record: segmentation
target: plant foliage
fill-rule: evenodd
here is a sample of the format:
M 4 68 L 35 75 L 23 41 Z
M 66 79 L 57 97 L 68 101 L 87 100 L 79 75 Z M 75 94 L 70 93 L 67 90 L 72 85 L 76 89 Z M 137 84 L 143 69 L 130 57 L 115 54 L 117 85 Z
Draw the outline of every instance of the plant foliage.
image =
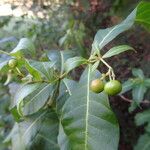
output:
M 43 150 L 105 150 L 117 150 L 119 141 L 119 125 L 114 113 L 111 109 L 107 93 L 103 92 L 96 94 L 90 90 L 90 84 L 93 79 L 99 78 L 102 80 L 109 80 L 115 80 L 116 77 L 113 69 L 105 60 L 105 59 L 133 49 L 132 47 L 125 45 L 115 46 L 103 55 L 101 54 L 101 50 L 111 41 L 123 32 L 131 28 L 136 19 L 140 17 L 140 13 L 145 13 L 145 9 L 150 9 L 147 7 L 143 10 L 141 5 L 146 5 L 142 2 L 135 8 L 127 18 L 118 25 L 105 29 L 100 29 L 96 34 L 92 46 L 91 54 L 88 58 L 84 58 L 83 53 L 80 56 L 76 53 L 70 50 L 52 50 L 46 51 L 45 58 L 44 60 L 34 60 L 35 48 L 32 39 L 26 38 L 22 38 L 14 49 L 10 52 L 0 51 L 1 55 L 7 59 L 0 58 L 0 68 L 2 73 L 7 74 L 7 79 L 5 83 L 9 84 L 15 80 L 19 84 L 11 98 L 10 110 L 16 121 L 11 131 L 4 141 L 6 143 L 11 143 L 12 150 L 32 150 L 36 149 Z M 133 69 L 133 75 L 137 78 L 124 83 L 122 94 L 132 89 L 133 98 L 138 105 L 143 98 L 146 91 L 149 86 L 149 78 L 145 78 L 143 72 L 138 69 Z M 79 81 L 74 81 L 71 76 L 71 72 L 77 67 L 82 66 L 84 69 Z M 106 73 L 101 74 L 97 69 L 101 61 L 108 69 Z M 13 69 L 9 67 L 8 63 L 10 59 L 15 59 L 17 61 L 17 65 Z M 65 39 L 69 37 L 68 33 L 61 39 L 60 44 L 64 44 Z M 82 42 L 76 41 L 81 48 L 82 46 Z M 139 140 L 147 139 L 147 135 Z M 74 36 L 77 37 L 78 33 L 76 30 Z M 82 34 L 78 36 L 81 40 L 83 35 Z M 81 23 L 81 30 L 85 30 Z M 67 32 L 74 32 L 71 30 Z M 141 122 L 138 119 L 137 122 Z

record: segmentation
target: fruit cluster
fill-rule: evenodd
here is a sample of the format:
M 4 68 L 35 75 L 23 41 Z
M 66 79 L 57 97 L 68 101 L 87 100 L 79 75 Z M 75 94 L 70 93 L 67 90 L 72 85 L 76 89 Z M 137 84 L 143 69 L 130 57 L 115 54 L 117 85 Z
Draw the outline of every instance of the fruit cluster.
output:
M 121 83 L 117 80 L 111 80 L 105 84 L 104 83 L 101 79 L 95 79 L 94 81 L 93 79 L 90 85 L 90 88 L 93 92 L 98 93 L 102 92 L 104 89 L 104 92 L 111 96 L 116 95 L 120 93 L 122 89 L 122 87 Z

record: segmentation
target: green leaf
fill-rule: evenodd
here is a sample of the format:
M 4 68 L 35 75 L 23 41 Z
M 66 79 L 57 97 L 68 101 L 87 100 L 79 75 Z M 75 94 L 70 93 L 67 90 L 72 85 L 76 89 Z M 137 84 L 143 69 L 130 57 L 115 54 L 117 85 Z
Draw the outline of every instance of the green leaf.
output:
M 83 64 L 84 64 L 88 63 L 87 59 L 86 59 L 82 57 L 75 57 L 67 59 L 67 61 L 65 63 L 65 70 L 67 73 L 71 71 L 73 69 Z
M 134 84 L 130 78 L 129 80 L 125 81 L 122 85 L 122 90 L 120 94 L 126 93 L 127 92 L 132 89 Z
M 137 126 L 138 126 L 142 125 L 147 124 L 145 128 L 145 132 L 146 132 L 145 134 L 140 136 L 140 138 L 139 138 L 137 143 L 135 147 L 134 146 L 134 150 L 149 150 L 150 148 L 150 133 L 149 135 L 150 131 L 150 109 L 149 109 L 147 110 L 146 110 L 137 114 L 136 114 L 135 118 L 135 122 Z
M 41 77 L 43 77 L 50 81 L 54 81 L 56 78 L 56 74 L 54 68 L 55 62 L 49 62 L 51 61 L 47 62 L 42 62 L 30 60 L 29 62 L 28 60 L 28 63 L 27 68 L 31 75 L 33 75 L 34 78 L 41 80 Z
M 133 88 L 132 93 L 133 101 L 134 99 L 137 103 L 138 105 L 144 98 L 144 94 L 145 94 L 147 89 L 146 88 L 144 85 L 145 84 L 139 84 L 139 85 Z
M 61 124 L 60 122 L 59 130 L 58 141 L 59 147 L 60 145 L 60 150 L 71 150 L 68 137 L 67 137 Z
M 58 96 L 56 103 L 56 107 L 57 113 L 61 119 L 61 117 L 62 109 L 66 101 L 69 97 L 70 96 L 68 92 L 66 92 Z
M 16 105 L 17 107 L 17 105 L 20 101 L 21 100 L 22 100 L 34 91 L 38 89 L 39 88 L 41 84 L 40 83 L 37 83 L 33 84 L 25 84 L 20 87 L 16 92 L 11 102 L 10 109 L 14 108 Z
M 100 61 L 96 61 L 92 66 L 92 71 L 94 71 L 98 68 Z
M 104 58 L 108 58 L 119 54 L 126 51 L 131 50 L 135 50 L 133 48 L 127 45 L 119 45 L 121 46 L 116 46 L 112 48 L 101 57 Z
M 47 113 L 43 112 L 42 114 L 40 113 L 39 112 L 39 116 L 41 116 L 41 119 L 39 123 L 36 123 L 37 128 L 37 132 L 32 133 L 37 135 L 35 137 L 36 138 L 31 148 L 31 149 L 40 150 L 58 150 L 60 149 L 58 143 L 57 145 L 57 140 L 59 124 L 58 120 L 57 115 L 54 111 L 48 110 L 48 112 Z M 32 134 L 31 130 L 36 130 L 35 126 L 33 126 L 33 123 L 36 121 L 34 120 L 35 121 L 31 123 L 29 127 L 26 131 L 24 134 L 24 138 L 26 132 L 26 135 L 30 134 L 33 136 L 29 136 L 31 137 L 29 140 L 28 135 L 27 138 L 30 143 L 32 137 L 34 137 Z M 37 117 L 36 120 L 37 122 Z
M 77 84 L 77 82 L 73 80 L 65 78 L 61 81 L 64 83 L 64 84 L 68 93 L 70 94 L 68 95 L 72 95 L 75 88 L 76 88 Z
M 141 69 L 133 68 L 132 70 L 132 74 L 136 77 L 138 77 L 142 79 L 144 79 L 144 75 L 142 70 Z
M 24 130 L 20 131 L 19 126 L 16 122 L 12 130 L 5 140 L 4 142 L 12 141 L 11 142 L 11 144 L 12 150 L 21 150 L 19 149 L 24 150 L 25 150 L 25 146 L 23 140 L 19 137 L 21 137 L 21 132 L 24 132 L 22 131 Z
M 150 133 L 150 120 L 148 120 L 148 123 L 146 127 L 145 126 L 145 131 L 148 133 Z
M 50 61 L 55 62 L 56 62 L 55 66 L 58 71 L 60 71 L 61 75 L 63 74 L 64 70 L 64 64 L 68 58 L 74 57 L 75 54 L 71 51 L 67 50 L 65 51 L 51 50 L 52 51 L 48 51 L 47 54 Z
M 145 80 L 144 78 L 144 85 L 148 88 L 150 88 L 150 78 L 146 78 Z
M 57 112 L 61 112 L 62 108 L 64 104 L 68 98 L 68 97 L 72 95 L 77 86 L 77 82 L 73 80 L 65 78 L 62 80 L 61 79 L 59 90 L 59 95 L 57 99 L 56 108 L 57 106 Z
M 51 98 L 53 94 L 55 89 L 55 85 L 50 83 L 42 83 L 39 89 L 38 89 L 32 93 L 24 99 L 24 105 L 22 109 L 22 114 L 25 116 L 31 114 L 32 114 L 38 111 L 42 108 L 43 108 L 47 101 L 48 102 L 49 100 L 49 104 L 51 101 L 51 104 L 53 100 Z
M 140 113 L 137 113 L 135 117 L 135 122 L 137 126 L 143 125 L 144 124 L 148 122 L 150 122 L 150 110 L 147 110 Z
M 63 45 L 67 39 L 68 38 L 68 34 L 66 33 L 64 36 L 59 39 L 59 45 L 60 47 L 63 46 Z
M 129 113 L 132 113 L 138 106 L 139 108 L 139 104 L 135 101 L 131 101 L 133 102 L 131 103 L 129 108 L 128 109 Z
M 32 66 L 26 58 L 25 62 L 25 66 L 29 73 L 33 76 L 33 80 L 37 81 L 41 81 L 42 79 L 42 77 L 38 70 L 33 67 Z
M 24 121 L 20 123 L 16 123 L 14 127 L 7 140 L 10 139 L 12 143 L 12 150 L 28 150 L 26 149 L 33 150 L 55 150 L 59 150 L 59 145 L 57 144 L 58 128 L 59 128 L 58 119 L 56 113 L 55 113 L 49 109 L 38 113 L 38 114 L 30 116 L 30 118 L 28 118 Z
M 10 109 L 11 114 L 16 122 L 20 122 L 21 121 L 21 117 L 22 117 L 18 112 L 17 108 L 15 107 L 14 107 Z
M 7 65 L 9 60 L 10 60 L 10 57 L 0 57 L 0 71 Z
M 20 115 L 26 116 L 37 112 L 38 111 L 45 105 L 48 100 L 52 101 L 53 100 L 49 99 L 52 95 L 56 86 L 50 83 L 39 83 L 41 84 L 34 85 L 34 84 L 30 86 L 31 85 L 27 85 L 22 88 L 22 89 L 17 92 L 15 97 L 14 98 L 17 103 L 17 110 L 19 111 Z
M 27 38 L 24 38 L 20 39 L 20 40 L 17 46 L 12 50 L 10 54 L 13 56 L 18 57 L 22 56 L 23 55 L 31 55 L 29 56 L 35 55 L 35 48 L 31 40 Z
M 119 130 L 118 123 L 114 114 L 110 108 L 108 104 L 108 97 L 104 93 L 96 94 L 90 91 L 89 85 L 93 75 L 94 76 L 95 76 L 95 72 L 91 72 L 91 67 L 89 66 L 84 74 L 82 74 L 86 76 L 82 76 L 80 81 L 76 89 L 66 102 L 63 108 L 62 119 L 61 119 L 64 130 L 64 131 L 69 139 L 70 143 L 70 148 L 73 150 L 81 149 L 84 150 L 94 150 L 98 148 L 101 150 L 107 149 L 110 150 L 117 150 L 118 146 L 119 136 Z
M 91 70 L 92 74 L 91 77 L 91 81 L 95 79 L 100 78 L 102 74 L 97 70 L 94 70 L 93 72 L 93 67 L 91 64 Z M 86 82 L 86 78 L 85 77 L 87 76 L 88 72 L 88 68 L 86 68 L 82 74 L 80 78 L 80 82 L 84 82 L 82 83 Z M 108 104 L 109 106 L 109 101 Z M 94 75 L 94 73 L 95 73 L 95 74 Z
M 150 12 L 150 2 L 141 2 L 138 6 L 136 18 L 136 20 L 134 20 L 138 23 L 139 23 L 143 25 L 148 29 L 150 30 L 150 14 L 149 16 Z
M 99 49 L 100 50 L 107 44 L 111 41 L 117 36 L 121 33 L 129 29 L 130 28 L 131 28 L 134 23 L 134 22 L 136 15 L 137 8 L 135 8 L 127 18 L 119 24 L 115 26 L 105 29 L 101 29 L 96 33 L 93 44 L 92 45 L 92 53 L 97 52 L 99 53 Z
M 135 145 L 134 150 L 150 150 L 150 135 L 148 134 L 143 134 L 145 135 L 141 135 L 136 146 Z

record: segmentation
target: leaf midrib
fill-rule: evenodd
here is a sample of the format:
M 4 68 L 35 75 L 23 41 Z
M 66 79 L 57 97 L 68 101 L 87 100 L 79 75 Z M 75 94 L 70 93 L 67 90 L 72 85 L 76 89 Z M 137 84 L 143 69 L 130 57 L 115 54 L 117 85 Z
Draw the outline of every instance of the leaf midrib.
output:
M 65 80 L 63 80 L 64 84 L 65 84 L 70 96 L 72 95 L 70 88 L 69 89 L 67 82 L 66 84 Z
M 39 119 L 47 113 L 47 111 L 41 114 L 30 126 L 29 126 L 23 135 L 23 139 L 25 136 L 28 132 L 36 123 Z
M 87 105 L 86 113 L 85 126 L 85 150 L 87 150 L 88 136 L 88 123 L 89 109 L 89 100 L 90 102 L 89 93 L 89 89 L 90 75 L 90 65 L 88 69 L 87 83 L 87 94 L 86 101 L 87 99 L 86 107 Z
M 46 68 L 45 63 L 42 62 L 42 64 L 45 70 L 47 75 L 46 74 L 47 79 L 49 77 L 49 73 L 47 69 Z
M 39 133 L 38 136 L 39 136 L 47 141 L 51 144 L 53 144 L 55 147 L 60 148 L 58 144 L 55 143 L 51 140 Z
M 64 69 L 64 65 L 63 67 L 64 63 L 64 59 L 63 54 L 60 50 L 61 63 L 61 74 L 62 76 Z
M 99 46 L 100 47 L 104 42 L 106 38 L 107 40 L 107 37 L 119 26 L 116 26 L 110 30 L 100 43 Z
M 51 85 L 49 84 L 47 85 L 39 92 L 29 101 L 25 104 L 27 105 L 29 104 L 39 95 L 49 86 Z

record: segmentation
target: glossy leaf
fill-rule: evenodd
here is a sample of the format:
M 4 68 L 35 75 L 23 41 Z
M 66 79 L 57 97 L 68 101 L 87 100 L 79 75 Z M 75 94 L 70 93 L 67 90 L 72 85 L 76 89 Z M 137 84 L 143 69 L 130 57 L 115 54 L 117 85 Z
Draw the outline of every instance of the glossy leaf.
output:
M 68 137 L 67 137 L 61 124 L 60 123 L 59 130 L 58 141 L 59 147 L 60 145 L 60 150 L 71 150 L 71 148 Z
M 18 56 L 27 55 L 31 55 L 31 56 L 35 54 L 35 48 L 31 40 L 27 38 L 22 38 L 19 42 L 17 46 L 12 50 L 10 54 L 13 56 L 20 57 Z
M 92 66 L 92 71 L 94 71 L 98 68 L 100 61 L 96 61 Z
M 50 104 L 50 100 L 52 103 L 52 99 L 49 98 L 52 96 L 55 89 L 55 85 L 54 85 L 50 83 L 44 83 L 42 84 L 41 84 L 40 88 L 35 91 L 29 95 L 29 96 L 25 98 L 23 102 L 24 102 L 23 108 L 21 109 L 22 113 L 24 116 L 35 113 L 41 109 L 46 103 L 47 102 L 49 101 Z
M 19 123 L 16 123 L 12 131 L 8 137 L 7 136 L 7 141 L 10 140 L 11 140 L 12 144 L 12 150 L 36 150 L 59 150 L 59 146 L 57 143 L 58 130 L 59 126 L 57 116 L 53 111 L 49 110 L 44 110 L 46 111 L 39 112 L 38 114 L 30 116 L 30 118 L 28 118 L 24 121 L 18 124 Z
M 119 45 L 121 46 L 116 46 L 112 48 L 101 57 L 104 58 L 108 58 L 119 54 L 126 51 L 131 50 L 135 50 L 133 48 L 127 45 Z
M 93 80 L 101 77 L 102 74 L 97 70 L 93 70 L 93 66 L 91 65 L 90 64 L 91 70 L 91 75 L 92 73 L 90 81 L 91 80 Z M 86 78 L 88 73 L 88 68 L 86 68 L 83 72 L 80 78 L 80 82 L 84 82 L 82 83 L 86 82 Z M 109 105 L 109 103 L 108 101 L 105 102 L 108 102 L 107 105 Z
M 132 80 L 128 79 L 130 80 L 125 81 L 122 85 L 122 90 L 120 94 L 126 93 L 127 92 L 133 88 L 134 82 L 133 84 Z
M 33 67 L 31 65 L 28 60 L 26 60 L 25 65 L 25 66 L 28 71 L 33 77 L 33 78 L 36 82 L 37 79 L 37 81 L 42 80 L 41 74 L 40 74 L 38 70 L 37 70 Z
M 148 88 L 150 88 L 150 78 L 146 78 L 145 80 L 144 78 L 144 85 Z
M 134 150 L 149 150 L 150 148 L 150 135 L 148 134 L 144 134 L 143 136 L 142 134 L 138 140 L 138 143 L 137 144 L 134 148 Z
M 150 123 L 149 121 L 146 127 L 145 126 L 145 131 L 148 133 L 150 133 Z
M 22 88 L 22 89 L 17 92 L 15 97 L 14 98 L 17 104 L 17 109 L 21 115 L 25 116 L 28 115 L 35 113 L 41 109 L 46 103 L 52 95 L 55 89 L 53 84 L 49 83 L 40 83 L 36 85 L 35 84 L 31 85 L 27 85 Z
M 57 116 L 55 112 L 50 110 L 47 110 L 49 111 L 45 114 L 44 115 L 40 113 L 41 114 L 39 114 L 42 118 L 38 124 L 37 125 L 38 130 L 37 130 L 35 138 L 36 138 L 34 143 L 33 144 L 31 148 L 31 150 L 58 150 L 60 149 L 58 144 L 57 141 L 58 132 L 59 124 Z M 31 124 L 29 128 L 30 128 L 30 130 L 35 129 L 37 129 Z M 30 135 L 30 132 L 33 133 L 30 131 L 28 129 L 28 133 L 27 132 L 27 129 L 26 131 L 27 135 L 28 134 Z M 31 139 L 33 137 L 32 135 Z M 30 127 L 32 126 L 33 128 Z
M 17 89 L 13 87 L 14 89 L 15 91 L 16 89 L 15 93 L 12 93 L 14 94 L 10 96 L 12 96 L 10 108 L 11 113 L 13 116 L 16 122 L 19 122 L 21 120 L 22 116 L 22 112 L 20 107 L 21 107 L 20 103 L 23 99 L 34 91 L 38 89 L 40 86 L 40 84 L 38 83 L 34 84 L 29 84 L 19 85 L 21 86 L 17 88 Z
M 139 23 L 144 25 L 144 26 L 150 30 L 150 14 L 149 16 L 150 12 L 150 2 L 141 2 L 138 6 L 137 12 L 136 19 L 135 21 Z
M 64 83 L 64 84 L 66 88 L 66 89 L 70 96 L 74 93 L 73 92 L 75 89 L 77 85 L 77 82 L 73 80 L 65 78 L 61 81 Z
M 133 88 L 132 93 L 133 100 L 135 100 L 138 104 L 144 99 L 144 95 L 147 89 L 146 88 L 143 84 L 141 84 Z
M 65 132 L 69 139 L 71 148 L 73 150 L 81 149 L 84 150 L 94 150 L 98 148 L 99 148 L 99 150 L 109 149 L 113 150 L 117 150 L 119 137 L 119 130 L 118 123 L 114 114 L 111 110 L 108 101 L 108 97 L 104 93 L 98 94 L 96 94 L 90 91 L 89 86 L 92 76 L 95 76 L 95 72 L 91 73 L 91 67 L 88 67 L 87 72 L 82 76 L 78 86 L 71 96 L 68 99 L 65 104 L 63 108 L 62 119 L 62 124 Z
M 61 72 L 62 75 L 64 71 L 64 64 L 68 58 L 70 58 L 74 56 L 75 54 L 71 51 L 68 50 L 64 51 L 52 50 L 48 52 L 47 53 L 48 57 L 50 61 L 55 62 L 56 62 L 56 65 L 55 66 L 57 70 Z
M 62 108 L 66 101 L 69 97 L 70 96 L 71 96 L 74 91 L 75 90 L 77 86 L 77 82 L 73 80 L 65 78 L 61 81 L 59 91 L 59 95 L 57 99 L 57 103 L 56 104 L 58 113 L 59 112 L 61 112 Z
M 25 84 L 21 86 L 17 89 L 15 87 L 16 91 L 13 96 L 13 98 L 11 102 L 10 109 L 15 108 L 13 107 L 17 106 L 17 102 L 18 104 L 20 100 L 24 100 L 23 99 L 34 91 L 38 89 L 40 87 L 40 83 L 35 83 L 37 84 Z
M 139 103 L 137 103 L 137 102 L 133 100 L 131 103 L 129 108 L 128 109 L 128 110 L 131 114 L 138 106 L 139 108 Z
M 38 77 L 40 81 L 41 77 L 43 77 L 50 81 L 54 81 L 55 78 L 56 80 L 56 74 L 54 68 L 55 62 L 49 62 L 51 61 L 47 62 L 42 62 L 30 60 L 28 63 L 27 68 L 29 70 L 30 74 L 34 76 L 34 77 L 38 79 Z
M 64 36 L 59 39 L 59 45 L 60 47 L 63 46 L 63 45 L 67 39 L 68 38 L 68 34 L 66 33 Z
M 100 50 L 107 44 L 111 41 L 117 36 L 121 33 L 127 30 L 132 27 L 132 26 L 134 23 L 134 22 L 136 15 L 137 8 L 135 9 L 134 9 L 128 17 L 123 21 L 119 24 L 115 26 L 105 29 L 101 29 L 96 33 L 93 44 L 92 45 L 92 53 L 97 52 L 99 53 L 99 49 Z
M 138 77 L 142 79 L 144 79 L 144 75 L 142 70 L 141 69 L 133 68 L 132 70 L 132 74 L 136 77 Z
M 11 144 L 12 150 L 17 150 L 21 149 L 22 150 L 27 150 L 25 148 L 24 141 L 19 137 L 21 137 L 21 133 L 23 133 L 23 129 L 22 131 L 20 131 L 19 126 L 16 122 L 12 130 L 8 136 L 5 140 L 4 142 L 6 142 L 11 141 L 12 145 Z
M 148 122 L 150 123 L 150 110 L 146 110 L 140 113 L 137 113 L 135 117 L 135 122 L 137 126 L 143 125 L 144 124 Z
M 146 110 L 137 114 L 136 114 L 135 118 L 135 122 L 137 126 L 146 125 L 145 130 L 145 134 L 140 136 L 140 138 L 139 138 L 137 143 L 135 147 L 134 146 L 134 150 L 149 150 L 150 148 L 150 134 L 149 136 L 150 130 L 150 110 L 148 110 L 150 109 Z
M 87 59 L 86 59 L 82 57 L 75 57 L 67 59 L 67 61 L 65 63 L 65 70 L 67 73 L 71 71 L 73 69 L 83 64 L 84 64 L 88 63 Z
M 0 57 L 0 71 L 7 65 L 9 60 L 10 60 L 10 57 L 4 56 L 6 57 Z
M 57 97 L 56 106 L 56 110 L 59 117 L 61 118 L 62 109 L 66 101 L 69 97 L 69 93 L 67 92 L 66 92 L 61 95 L 59 95 L 58 99 Z

